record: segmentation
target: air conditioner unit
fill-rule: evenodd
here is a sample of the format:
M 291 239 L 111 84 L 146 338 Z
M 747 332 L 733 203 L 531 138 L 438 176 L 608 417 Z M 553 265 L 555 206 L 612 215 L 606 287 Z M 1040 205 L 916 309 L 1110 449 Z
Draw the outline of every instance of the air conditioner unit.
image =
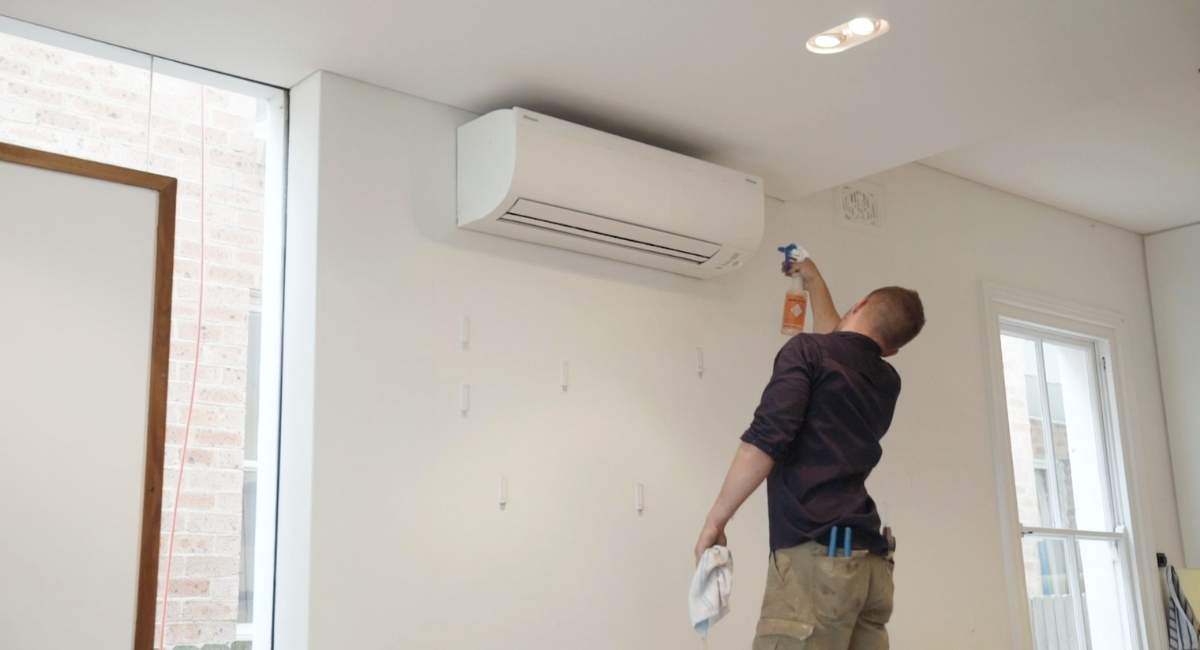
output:
M 757 249 L 762 239 L 764 223 L 764 192 L 761 178 L 519 108 L 496 110 L 458 127 L 457 216 L 460 227 L 608 258 L 705 279 L 740 267 Z

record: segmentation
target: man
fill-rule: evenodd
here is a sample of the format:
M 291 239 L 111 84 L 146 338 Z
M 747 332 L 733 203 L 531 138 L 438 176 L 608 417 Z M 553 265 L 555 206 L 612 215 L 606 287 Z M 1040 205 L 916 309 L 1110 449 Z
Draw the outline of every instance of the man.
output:
M 892 560 L 875 505 L 864 483 L 882 455 L 880 440 L 889 427 L 900 388 L 900 377 L 886 360 L 919 333 L 924 324 L 923 306 L 917 293 L 897 286 L 875 290 L 840 318 L 822 276 L 811 259 L 796 265 L 785 262 L 784 273 L 802 275 L 809 292 L 815 333 L 795 336 L 777 354 L 773 373 L 695 547 L 697 557 L 714 544 L 726 545 L 725 526 L 746 498 L 766 479 L 771 550 L 766 591 L 753 650 L 880 650 L 889 647 L 885 626 L 892 612 Z M 849 529 L 852 551 L 848 556 L 844 550 Z M 830 557 L 831 542 L 836 548 L 836 556 Z

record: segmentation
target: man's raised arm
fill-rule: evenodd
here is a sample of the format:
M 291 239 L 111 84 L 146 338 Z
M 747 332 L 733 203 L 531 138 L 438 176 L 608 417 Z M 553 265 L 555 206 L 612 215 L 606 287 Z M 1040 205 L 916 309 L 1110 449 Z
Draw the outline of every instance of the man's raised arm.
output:
M 826 282 L 814 262 L 809 258 L 796 265 L 799 273 L 804 280 L 806 288 L 809 294 L 809 303 L 813 317 L 813 332 L 820 334 L 826 334 L 834 331 L 842 318 L 836 308 Z

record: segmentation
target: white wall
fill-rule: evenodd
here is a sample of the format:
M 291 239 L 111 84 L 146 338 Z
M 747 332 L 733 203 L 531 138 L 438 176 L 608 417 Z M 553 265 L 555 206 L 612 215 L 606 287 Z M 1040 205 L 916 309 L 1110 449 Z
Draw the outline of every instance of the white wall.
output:
M 472 114 L 331 75 L 307 80 L 292 98 L 293 111 L 320 110 L 317 131 L 292 126 L 291 141 L 319 141 L 319 236 L 316 241 L 315 382 L 312 430 L 285 431 L 283 446 L 312 444 L 310 618 L 281 601 L 277 626 L 307 626 L 310 648 L 699 648 L 687 625 L 684 599 L 695 535 L 784 339 L 777 333 L 785 285 L 771 246 L 799 240 L 820 260 L 842 307 L 876 286 L 898 282 L 921 290 L 930 317 L 927 331 L 895 360 L 906 385 L 873 487 L 899 532 L 898 611 L 892 630 L 896 648 L 1007 648 L 1009 643 L 982 332 L 981 281 L 990 280 L 1127 313 L 1135 346 L 1125 351 L 1138 397 L 1135 439 L 1159 548 L 1175 554 L 1180 548 L 1139 237 L 913 164 L 874 178 L 888 189 L 888 230 L 881 236 L 835 227 L 827 192 L 787 206 L 771 202 L 763 252 L 738 274 L 704 282 L 454 228 L 454 129 Z M 733 614 L 714 631 L 711 648 L 745 648 L 756 620 L 767 555 L 765 499 L 760 492 L 739 514 L 728 531 L 738 564 Z M 633 509 L 633 484 L 646 483 L 647 511 L 639 518 Z M 459 384 L 473 384 L 470 416 L 458 415 Z M 502 512 L 495 502 L 499 476 L 509 477 L 510 505 Z M 289 572 L 283 553 L 301 532 L 280 530 L 280 576 Z M 470 351 L 458 349 L 462 316 L 473 320 Z M 559 389 L 559 363 L 572 363 L 570 392 Z M 695 374 L 695 347 L 705 348 L 707 373 Z M 281 507 L 306 495 L 283 488 Z
M 1200 345 L 1196 338 L 1197 325 L 1200 321 L 1200 224 L 1148 236 L 1145 241 L 1146 254 L 1164 401 L 1171 443 L 1172 457 L 1188 567 L 1200 568 L 1200 398 Z

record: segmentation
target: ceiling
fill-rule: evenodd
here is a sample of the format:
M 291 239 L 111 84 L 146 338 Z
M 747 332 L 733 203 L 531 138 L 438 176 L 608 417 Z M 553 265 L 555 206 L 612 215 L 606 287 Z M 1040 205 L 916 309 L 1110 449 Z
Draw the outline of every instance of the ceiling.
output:
M 1083 131 L 1064 141 L 1049 125 L 1056 116 L 1085 112 L 1146 87 L 1155 93 L 1200 67 L 1200 4 L 1193 0 L 1008 0 L 1001 2 L 950 0 L 773 0 L 712 1 L 432 0 L 214 0 L 148 3 L 144 0 L 0 0 L 2 14 L 281 86 L 289 86 L 319 68 L 475 111 L 520 105 L 766 176 L 770 194 L 788 199 L 974 143 L 986 143 L 930 162 L 947 169 L 1020 192 L 1029 180 L 1008 169 L 1019 157 L 1021 128 L 1040 124 L 1039 155 L 1089 142 Z M 807 37 L 861 13 L 889 19 L 891 33 L 838 56 L 817 56 L 804 50 Z M 1104 153 L 1127 152 L 1127 144 L 1141 136 L 1126 127 L 1127 139 L 1094 145 Z M 1109 211 L 1086 214 L 1113 220 L 1139 218 L 1132 213 L 1110 214 L 1127 203 L 1100 201 Z M 1089 210 L 1096 201 L 1048 195 L 1044 200 Z M 1112 183 L 1077 178 L 1074 186 L 1111 191 Z M 1122 116 L 1095 117 L 1101 127 Z M 1114 162 L 1111 173 L 1137 166 Z M 1140 230 L 1156 227 L 1129 221 L 1125 225 Z M 1147 127 L 1157 145 L 1164 134 Z M 1153 224 L 1168 222 L 1156 209 Z M 1161 212 L 1173 210 L 1163 198 Z
M 1146 87 L 978 144 L 929 158 L 923 162 L 948 172 L 1140 233 L 1151 233 L 1200 221 L 1200 72 L 1187 69 L 1179 79 Z

